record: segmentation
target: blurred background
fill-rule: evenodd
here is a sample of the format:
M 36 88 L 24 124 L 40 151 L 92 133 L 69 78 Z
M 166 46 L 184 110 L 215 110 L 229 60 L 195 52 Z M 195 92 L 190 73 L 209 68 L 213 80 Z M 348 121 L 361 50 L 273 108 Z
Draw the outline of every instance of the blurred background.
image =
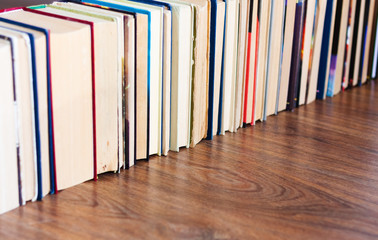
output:
M 54 1 L 52 0 L 0 0 L 0 9 L 12 8 L 17 7 L 21 7 L 35 5 L 39 4 L 50 3 Z

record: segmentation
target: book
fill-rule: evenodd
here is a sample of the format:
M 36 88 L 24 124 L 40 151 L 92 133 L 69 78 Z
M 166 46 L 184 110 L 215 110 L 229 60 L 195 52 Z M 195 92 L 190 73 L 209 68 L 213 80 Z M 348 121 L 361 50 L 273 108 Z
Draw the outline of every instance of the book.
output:
M 331 97 L 340 92 L 341 87 L 342 69 L 344 58 L 346 34 L 347 23 L 349 6 L 349 1 L 338 1 L 336 7 L 335 26 L 333 36 L 331 61 L 329 73 L 329 79 L 327 89 L 327 96 Z
M 174 1 L 165 1 L 172 5 L 172 81 L 170 85 L 171 89 L 171 101 L 170 124 L 170 139 L 169 148 L 173 151 L 179 151 L 179 147 L 187 146 L 189 141 L 189 117 L 191 74 L 191 54 L 192 50 L 191 41 L 193 35 L 192 11 L 191 6 L 187 4 Z
M 170 123 L 171 101 L 170 102 L 171 95 L 170 91 L 171 87 L 171 83 L 172 71 L 171 73 L 172 65 L 171 56 L 172 40 L 172 13 L 171 15 L 172 6 L 170 3 L 158 1 L 142 0 L 131 0 L 130 2 L 140 3 L 143 4 L 147 4 L 151 6 L 161 8 L 163 16 L 161 24 L 162 24 L 162 47 L 161 51 L 162 63 L 162 77 L 160 85 L 159 97 L 161 100 L 159 111 L 159 126 L 161 127 L 159 130 L 158 151 L 157 155 L 167 155 L 169 150 L 170 132 Z
M 267 52 L 269 47 L 268 42 L 269 22 L 271 11 L 271 1 L 260 1 L 260 7 L 259 28 L 259 36 L 257 52 L 258 51 L 256 70 L 256 78 L 255 85 L 256 83 L 255 91 L 253 109 L 252 124 L 259 120 L 262 120 L 263 116 L 264 100 L 264 95 L 266 86 L 265 85 L 266 68 Z
M 346 40 L 345 55 L 343 71 L 342 80 L 342 89 L 343 91 L 348 87 L 349 79 L 350 62 L 352 54 L 352 48 L 353 38 L 354 26 L 356 10 L 356 1 L 351 1 L 349 11 L 348 18 L 348 22 Z
M 119 102 L 118 98 L 122 93 L 118 92 L 122 89 L 122 71 L 118 67 L 118 59 L 120 58 L 117 52 L 122 52 L 117 49 L 118 45 L 118 39 L 116 20 L 109 16 L 102 16 L 94 13 L 90 13 L 77 9 L 67 8 L 62 4 L 58 4 L 35 7 L 36 13 L 45 14 L 49 16 L 68 20 L 69 21 L 86 21 L 88 24 L 93 23 L 93 30 L 92 37 L 94 42 L 92 46 L 93 57 L 92 58 L 94 70 L 93 75 L 95 76 L 94 81 L 95 88 L 93 104 L 95 108 L 93 125 L 95 126 L 93 133 L 95 136 L 95 147 L 96 165 L 97 175 L 105 172 L 118 170 L 119 156 L 119 132 L 118 128 L 122 123 L 118 113 Z M 102 46 L 110 46 L 105 48 Z
M 350 9 L 350 1 L 343 1 L 342 4 L 342 10 L 339 30 L 340 30 L 338 39 L 339 39 L 337 54 L 337 59 L 335 71 L 334 81 L 333 92 L 332 94 L 335 95 L 339 93 L 341 91 L 343 83 L 343 73 L 345 62 L 346 45 L 347 37 L 347 31 Z
M 146 15 L 148 23 L 146 28 L 140 28 L 140 30 L 147 29 L 147 42 L 138 42 L 137 53 L 137 59 L 143 60 L 143 59 L 147 59 L 147 68 L 139 68 L 143 72 L 147 69 L 147 82 L 142 81 L 145 79 L 137 77 L 137 100 L 141 105 L 142 109 L 147 103 L 147 111 L 143 112 L 137 113 L 137 121 L 139 124 L 139 116 L 142 124 L 146 114 L 147 125 L 137 124 L 137 159 L 149 159 L 149 154 L 156 154 L 158 150 L 157 142 L 158 140 L 159 122 L 158 109 L 160 100 L 159 97 L 159 83 L 161 79 L 161 57 L 158 61 L 159 55 L 159 50 L 161 47 L 161 41 L 155 41 L 152 43 L 152 37 L 161 40 L 161 32 L 162 10 L 150 8 L 146 6 L 143 8 L 138 7 L 133 4 L 127 4 L 123 2 L 113 1 L 89 0 L 81 2 L 88 4 L 92 4 L 119 10 L 133 12 Z M 155 127 L 152 131 L 149 123 L 153 122 Z M 142 37 L 142 32 L 138 32 L 138 25 L 137 27 L 137 36 Z M 154 148 L 150 150 L 151 140 L 154 144 Z M 142 48 L 141 44 L 147 44 L 147 48 Z M 137 65 L 142 66 L 142 62 L 137 61 Z M 154 114 L 149 113 L 152 108 L 154 108 Z M 146 127 L 147 133 L 145 136 L 144 127 Z M 154 105 L 150 106 L 153 98 Z M 154 135 L 155 136 L 151 137 L 151 132 L 153 131 Z M 143 150 L 146 150 L 146 154 L 143 154 Z M 154 94 L 151 93 L 152 89 L 154 90 Z M 151 31 L 154 27 L 155 31 Z M 138 104 L 136 109 L 139 109 Z M 151 120 L 152 117 L 155 120 Z M 137 18 L 137 23 L 139 22 Z M 142 57 L 147 56 L 146 58 Z
M 17 126 L 16 124 L 19 139 L 21 188 L 22 203 L 25 204 L 26 201 L 37 200 L 38 192 L 38 168 L 37 163 L 40 167 L 40 156 L 37 156 L 37 142 L 38 128 L 35 124 L 37 119 L 35 117 L 35 107 L 37 102 L 35 102 L 33 84 L 36 79 L 36 73 L 35 64 L 31 64 L 35 59 L 35 55 L 32 54 L 32 50 L 36 46 L 32 46 L 34 42 L 30 41 L 28 34 L 4 27 L 0 27 L 0 33 L 3 36 L 13 38 L 15 43 L 15 82 L 14 91 L 17 98 L 16 106 L 17 116 Z
M 290 69 L 289 88 L 288 90 L 287 105 L 286 109 L 290 111 L 294 109 L 294 108 L 298 106 L 298 95 L 300 87 L 301 64 L 303 36 L 303 30 L 304 30 L 303 26 L 305 19 L 305 14 L 307 1 L 306 0 L 302 1 L 298 1 L 296 5 L 294 29 L 292 54 L 291 61 L 292 61 Z
M 252 122 L 253 108 L 253 101 L 255 93 L 255 70 L 257 51 L 256 51 L 258 43 L 258 16 L 259 0 L 251 0 L 249 6 L 248 31 L 247 45 L 246 62 L 246 69 L 244 86 L 243 107 L 243 125 L 249 124 Z
M 207 132 L 208 124 L 207 120 L 208 114 L 207 115 L 208 107 L 208 93 L 209 71 L 210 45 L 210 12 L 211 6 L 210 1 L 200 0 L 185 0 L 184 2 L 189 3 L 194 9 L 194 29 L 193 52 L 193 65 L 191 93 L 190 131 L 190 147 L 194 147 L 198 143 L 207 136 Z
M 164 8 L 163 23 L 164 34 L 163 39 L 163 51 L 164 49 L 163 58 L 163 68 L 162 101 L 162 126 L 161 155 L 167 156 L 168 152 L 170 148 L 170 124 L 171 102 L 171 91 L 172 73 L 172 21 L 171 5 L 169 8 Z
M 373 24 L 374 12 L 377 7 L 377 3 L 373 0 L 373 1 L 369 0 L 369 4 L 367 3 L 369 9 L 366 16 L 367 16 L 367 21 L 365 27 L 365 32 L 364 49 L 362 57 L 361 78 L 361 84 L 362 84 L 366 83 L 369 76 L 368 75 L 368 67 L 371 63 L 369 61 L 369 57 L 371 45 L 371 41 L 373 32 Z
M 208 120 L 207 135 L 207 139 L 213 139 L 213 136 L 216 135 L 218 128 L 219 106 L 220 102 L 221 69 L 222 69 L 222 57 L 224 46 L 224 35 L 226 3 L 223 1 L 212 0 L 211 3 L 210 26 L 210 42 L 209 77 L 209 91 L 208 96 L 209 100 L 208 107 Z
M 266 70 L 265 90 L 264 103 L 263 120 L 266 121 L 267 117 L 275 113 L 276 108 L 278 88 L 278 84 L 280 72 L 281 58 L 282 50 L 284 15 L 285 1 L 272 1 L 272 10 L 270 20 L 269 43 L 268 54 Z
M 318 78 L 320 62 L 320 58 L 322 47 L 322 43 L 325 17 L 327 5 L 327 0 L 318 0 L 316 10 L 317 11 L 315 23 L 314 27 L 313 44 L 313 52 L 311 57 L 310 55 L 310 65 L 308 74 L 307 85 L 305 104 L 308 104 L 312 102 L 316 99 L 317 89 Z
M 278 104 L 277 111 L 278 112 L 282 111 L 286 109 L 288 92 L 289 86 L 290 71 L 292 62 L 292 54 L 293 43 L 294 29 L 296 10 L 296 0 L 287 0 L 286 13 L 284 37 L 284 44 L 282 58 L 282 64 L 281 68 L 282 70 L 280 74 L 280 87 Z
M 238 128 L 243 127 L 243 105 L 244 89 L 243 87 L 245 83 L 246 71 L 247 67 L 246 64 L 247 38 L 248 26 L 249 12 L 251 1 L 245 0 L 240 0 L 238 8 L 239 8 L 238 30 L 238 40 L 237 47 L 238 45 L 237 60 L 237 67 L 236 65 L 237 72 L 235 88 L 235 104 L 233 116 L 233 120 L 234 124 L 233 129 L 236 132 Z
M 375 45 L 377 41 L 377 25 L 378 15 L 378 7 L 375 7 L 373 15 L 372 24 L 372 31 L 370 44 L 369 61 L 368 67 L 367 74 L 368 79 L 372 79 L 372 73 L 374 62 L 375 49 Z M 376 3 L 375 3 L 376 5 L 378 4 Z
M 151 54 L 151 64 L 150 101 L 150 105 L 149 109 L 150 113 L 150 119 L 149 123 L 150 127 L 149 132 L 150 132 L 149 143 L 149 155 L 161 155 L 162 127 L 162 88 L 164 79 L 163 65 L 163 42 L 164 30 L 163 19 L 164 15 L 163 11 L 163 7 L 159 6 L 135 2 L 119 0 L 120 1 L 110 1 L 125 6 L 132 7 L 151 12 L 151 37 L 155 40 L 151 42 L 150 56 Z
M 55 161 L 56 179 L 54 186 L 55 190 L 61 190 L 88 180 L 93 179 L 94 168 L 93 127 L 92 104 L 92 80 L 90 28 L 83 24 L 67 21 L 20 10 L 8 12 L 1 15 L 1 18 L 26 23 L 37 27 L 49 29 L 50 33 L 51 82 L 51 90 L 53 114 L 53 153 Z M 67 98 L 67 96 L 76 96 L 73 98 Z M 69 39 L 75 39 L 75 41 L 69 41 Z M 77 167 L 72 168 L 73 164 Z
M 361 51 L 362 45 L 364 16 L 365 10 L 365 6 L 366 0 L 362 0 L 357 2 L 354 30 L 353 36 L 354 40 L 352 48 L 352 56 L 350 64 L 351 66 L 349 74 L 349 84 L 352 88 L 352 86 L 356 86 L 358 84 L 359 70 L 361 58 Z
M 371 60 L 371 77 L 372 79 L 376 79 L 377 77 L 378 57 L 378 19 L 376 15 L 375 18 L 376 25 L 375 30 L 375 40 L 373 41 L 374 47 L 372 47 Z
M 29 37 L 31 48 L 33 71 L 33 83 L 34 109 L 35 113 L 34 115 L 36 143 L 37 169 L 38 192 L 37 199 L 40 200 L 50 192 L 50 177 L 49 138 L 49 131 L 48 127 L 49 123 L 48 106 L 47 78 L 46 57 L 46 39 L 43 33 L 13 24 L 7 23 L 0 20 L 0 26 L 9 29 L 21 32 L 27 34 Z
M 172 5 L 167 2 L 158 1 L 142 0 L 131 0 L 131 2 L 138 2 L 147 4 L 153 6 L 159 7 L 163 10 L 162 29 L 162 68 L 162 80 L 160 88 L 161 90 L 160 94 L 161 102 L 159 111 L 161 115 L 159 120 L 161 128 L 159 134 L 160 138 L 158 150 L 158 155 L 167 155 L 169 150 L 170 134 L 170 129 L 171 97 L 170 88 L 171 90 L 172 64 L 172 56 L 171 52 L 172 46 Z
M 142 10 L 114 4 L 110 4 L 112 8 L 95 4 L 80 2 L 80 3 L 93 8 L 100 9 L 107 9 L 105 10 L 132 16 L 135 18 L 135 70 L 135 82 L 134 103 L 135 113 L 134 117 L 135 125 L 134 148 L 135 156 L 134 161 L 138 160 L 149 159 L 148 141 L 149 135 L 149 109 L 149 89 L 148 91 L 150 70 L 149 69 L 150 56 L 148 54 L 148 48 L 150 39 L 149 34 L 150 27 L 148 17 L 148 12 Z
M 283 69 L 282 70 L 283 62 L 283 58 L 285 42 L 285 31 L 287 15 L 287 2 L 288 1 L 284 0 L 284 4 L 282 10 L 283 10 L 282 17 L 281 37 L 281 43 L 280 41 L 281 46 L 279 52 L 280 50 L 279 57 L 279 68 L 278 72 L 277 89 L 276 95 L 275 106 L 274 114 L 277 115 L 278 113 L 279 106 L 280 102 L 280 94 L 281 90 L 280 90 L 282 82 L 281 81 L 282 77 L 282 73 Z
M 14 45 L 17 45 L 17 39 L 6 35 L 0 34 L 0 71 L 2 74 L 2 81 L 0 81 L 0 115 L 5 117 L 0 117 L 0 163 L 2 167 L 0 169 L 0 182 L 1 186 L 0 191 L 0 214 L 11 210 L 21 205 L 19 188 L 20 180 L 20 154 L 17 129 L 17 115 L 14 107 L 18 100 L 13 87 L 16 79 L 15 73 L 16 73 L 15 65 L 20 60 L 16 54 L 16 50 Z
M 327 0 L 327 4 L 324 29 L 323 33 L 322 46 L 320 58 L 320 62 L 318 78 L 317 89 L 317 94 L 316 99 L 325 99 L 326 95 L 326 86 L 328 85 L 329 67 L 330 58 L 331 50 L 330 43 L 332 43 L 332 36 L 334 25 L 336 6 L 337 1 Z
M 311 56 L 313 52 L 313 40 L 315 32 L 315 24 L 318 12 L 316 10 L 318 0 L 314 1 L 308 1 L 307 5 L 306 14 L 306 19 L 304 23 L 303 42 L 303 48 L 301 68 L 300 82 L 299 87 L 298 102 L 298 106 L 305 104 L 306 100 L 306 93 L 307 89 L 309 72 L 311 68 Z
M 119 113 L 120 109 L 118 108 L 118 119 L 121 115 L 122 127 L 118 127 L 118 137 L 122 135 L 121 139 L 118 139 L 119 145 L 118 156 L 119 161 L 118 168 L 119 168 L 125 163 L 125 167 L 130 167 L 134 165 L 134 160 L 136 159 L 135 152 L 135 94 L 136 76 L 135 72 L 136 64 L 135 53 L 136 49 L 135 38 L 135 16 L 131 14 L 126 14 L 104 9 L 102 9 L 84 5 L 79 3 L 54 3 L 55 5 L 62 6 L 66 8 L 79 10 L 105 17 L 111 17 L 117 24 L 117 33 L 118 38 L 117 43 L 118 63 L 117 65 L 119 82 L 117 87 L 121 87 L 121 92 L 119 89 L 117 93 L 122 95 L 121 99 L 118 99 L 118 107 L 122 106 L 122 115 Z M 123 158 L 119 156 L 124 156 Z
M 224 37 L 224 41 L 222 67 L 220 89 L 220 98 L 218 118 L 218 134 L 224 135 L 226 131 L 233 131 L 234 122 L 233 120 L 233 116 L 235 101 L 236 68 L 237 48 L 237 29 L 236 25 L 238 17 L 237 0 L 226 0 L 225 22 Z

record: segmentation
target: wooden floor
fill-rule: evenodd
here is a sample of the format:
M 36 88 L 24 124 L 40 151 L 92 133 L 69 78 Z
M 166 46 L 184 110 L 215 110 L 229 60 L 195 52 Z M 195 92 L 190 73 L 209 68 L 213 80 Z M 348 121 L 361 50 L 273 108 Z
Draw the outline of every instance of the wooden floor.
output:
M 170 153 L 169 157 L 153 157 L 150 162 L 140 162 L 130 170 L 117 175 L 111 174 L 101 175 L 98 182 L 88 182 L 45 198 L 42 202 L 35 202 L 0 216 L 0 239 L 17 239 L 24 238 L 46 239 L 50 238 L 67 239 L 125 239 L 344 239 L 378 239 L 378 86 L 372 82 L 362 87 L 347 91 L 333 98 L 301 107 L 294 112 L 284 112 L 252 127 L 239 130 L 237 134 L 216 137 L 213 141 L 203 141 L 194 149 L 183 149 L 178 153 Z

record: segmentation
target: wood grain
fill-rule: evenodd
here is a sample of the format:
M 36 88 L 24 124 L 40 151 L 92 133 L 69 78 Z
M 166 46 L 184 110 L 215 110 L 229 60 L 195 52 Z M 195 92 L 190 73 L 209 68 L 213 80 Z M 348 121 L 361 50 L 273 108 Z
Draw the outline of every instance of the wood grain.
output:
M 325 101 L 318 101 L 290 112 L 284 112 L 269 118 L 267 122 L 239 130 L 237 134 L 215 137 L 214 141 L 202 141 L 195 149 L 181 149 L 180 153 L 170 152 L 168 157 L 154 157 L 148 162 L 138 162 L 136 166 L 119 174 L 100 175 L 98 183 L 91 181 L 47 197 L 41 202 L 30 203 L 25 206 L 0 216 L 0 239 L 21 239 L 25 238 L 54 239 L 205 239 L 378 239 L 378 88 L 373 81 L 363 87 L 349 90 Z

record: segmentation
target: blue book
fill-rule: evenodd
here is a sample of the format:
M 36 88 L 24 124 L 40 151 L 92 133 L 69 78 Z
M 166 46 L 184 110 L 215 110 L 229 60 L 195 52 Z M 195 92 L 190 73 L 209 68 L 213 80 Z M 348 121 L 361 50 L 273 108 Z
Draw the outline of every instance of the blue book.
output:
M 325 17 L 323 34 L 321 51 L 320 60 L 319 71 L 317 89 L 317 94 L 316 98 L 319 99 L 323 99 L 325 95 L 326 88 L 325 84 L 327 69 L 327 61 L 330 44 L 331 27 L 332 19 L 333 0 L 327 0 L 327 4 Z

